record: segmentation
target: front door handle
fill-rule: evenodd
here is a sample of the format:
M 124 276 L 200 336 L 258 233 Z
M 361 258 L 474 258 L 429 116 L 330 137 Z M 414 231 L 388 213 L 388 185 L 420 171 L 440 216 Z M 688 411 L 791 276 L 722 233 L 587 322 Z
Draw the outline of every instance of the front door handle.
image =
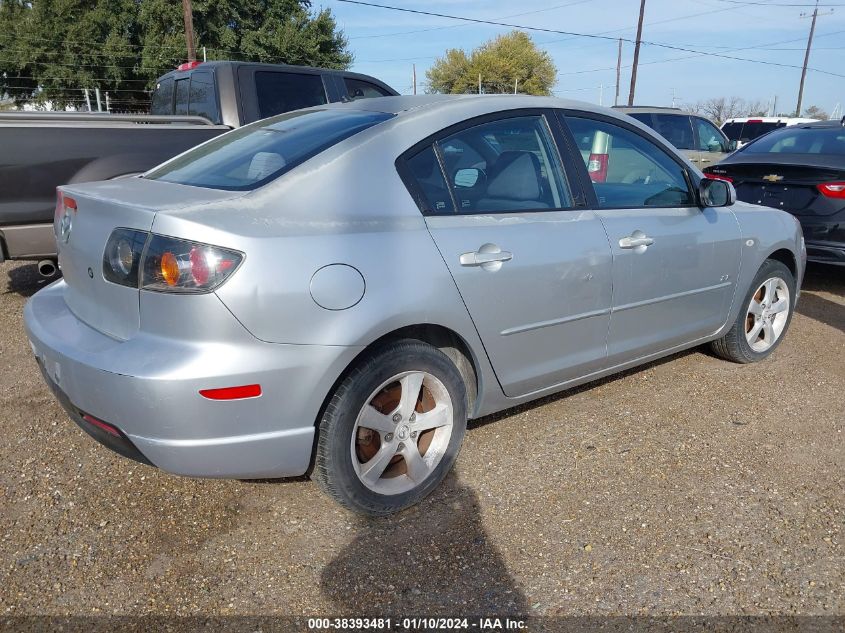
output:
M 503 251 L 495 244 L 486 243 L 479 248 L 478 251 L 460 254 L 459 261 L 462 266 L 471 267 L 481 266 L 484 270 L 494 271 L 500 269 L 503 262 L 510 261 L 513 257 L 512 253 L 507 251 Z
M 620 248 L 625 249 L 635 249 L 641 247 L 646 248 L 654 243 L 654 239 L 642 234 L 638 235 L 635 234 L 631 236 L 622 238 L 619 241 Z

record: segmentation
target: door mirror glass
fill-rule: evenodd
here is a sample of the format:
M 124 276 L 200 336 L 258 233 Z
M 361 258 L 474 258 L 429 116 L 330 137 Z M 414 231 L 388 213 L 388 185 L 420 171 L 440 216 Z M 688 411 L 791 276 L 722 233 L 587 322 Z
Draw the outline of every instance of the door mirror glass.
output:
M 455 174 L 453 181 L 454 186 L 460 188 L 472 188 L 478 183 L 482 176 L 481 170 L 476 168 L 465 168 L 457 170 Z
M 738 142 L 735 138 L 734 140 L 730 140 L 728 143 L 728 150 L 729 152 L 733 152 L 737 150 L 738 148 Z
M 733 205 L 736 201 L 736 193 L 733 185 L 725 180 L 717 179 L 705 178 L 700 181 L 699 191 L 701 206 L 706 207 L 724 207 Z

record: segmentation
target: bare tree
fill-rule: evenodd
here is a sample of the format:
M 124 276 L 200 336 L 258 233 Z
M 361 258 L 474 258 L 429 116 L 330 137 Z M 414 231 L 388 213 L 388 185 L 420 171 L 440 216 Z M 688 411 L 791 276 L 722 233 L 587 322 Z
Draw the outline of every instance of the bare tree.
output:
M 739 97 L 727 97 L 714 98 L 687 105 L 686 109 L 710 119 L 720 125 L 730 118 L 748 116 L 762 116 L 766 114 L 766 107 L 758 101 L 747 101 Z
M 830 117 L 826 111 L 820 107 L 814 105 L 810 105 L 804 112 L 804 117 L 811 118 L 821 120 L 828 120 Z

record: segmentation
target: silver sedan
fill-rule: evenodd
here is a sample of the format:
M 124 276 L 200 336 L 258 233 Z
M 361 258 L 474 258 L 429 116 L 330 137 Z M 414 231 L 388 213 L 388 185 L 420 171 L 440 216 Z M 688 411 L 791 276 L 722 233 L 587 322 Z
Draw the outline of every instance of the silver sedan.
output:
M 112 450 L 174 473 L 205 477 L 262 478 L 309 474 L 326 492 L 348 508 L 370 514 L 392 513 L 419 501 L 436 487 L 456 461 L 468 419 L 482 416 L 707 342 L 718 355 L 741 364 L 765 359 L 780 343 L 790 322 L 804 270 L 805 252 L 799 225 L 789 214 L 737 202 L 730 182 L 705 178 L 659 135 L 628 117 L 582 103 L 521 96 L 385 97 L 292 112 L 253 124 L 216 138 L 136 178 L 61 187 L 55 226 L 63 278 L 32 297 L 25 308 L 26 329 L 46 381 L 77 424 Z

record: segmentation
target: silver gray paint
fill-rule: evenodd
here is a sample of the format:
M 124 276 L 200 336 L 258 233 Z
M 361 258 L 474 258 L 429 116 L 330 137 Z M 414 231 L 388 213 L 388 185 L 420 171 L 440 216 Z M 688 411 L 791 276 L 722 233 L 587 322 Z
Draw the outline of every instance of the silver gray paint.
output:
M 492 95 L 488 97 L 399 97 L 325 106 L 401 112 L 397 117 L 348 139 L 254 192 L 224 192 L 140 179 L 65 187 L 80 207 L 69 246 L 59 254 L 67 277 L 35 295 L 25 307 L 27 334 L 48 368 L 59 364 L 60 385 L 78 407 L 123 429 L 155 464 L 172 472 L 201 476 L 247 477 L 300 475 L 308 468 L 316 418 L 334 383 L 368 345 L 406 325 L 435 324 L 451 330 L 468 345 L 477 376 L 478 395 L 471 417 L 484 415 L 717 338 L 731 325 L 758 266 L 773 252 L 784 248 L 795 256 L 799 281 L 803 275 L 801 231 L 787 213 L 739 203 L 724 209 L 583 210 L 423 218 L 397 173 L 393 162 L 406 148 L 446 127 L 483 114 L 521 108 L 556 107 L 619 116 L 591 105 L 546 98 Z M 109 232 L 120 225 L 240 250 L 246 256 L 239 270 L 213 294 L 171 295 L 120 288 L 101 279 L 101 256 Z M 349 309 L 324 309 L 311 296 L 316 272 L 339 263 L 359 271 L 365 282 L 364 295 Z M 459 256 L 492 242 L 514 255 L 497 270 L 459 266 Z M 197 391 L 256 382 L 265 388 L 262 397 L 229 403 L 204 400 Z M 617 242 L 638 229 L 656 240 L 645 252 L 621 249 Z M 646 136 L 657 138 L 646 126 L 636 124 Z

